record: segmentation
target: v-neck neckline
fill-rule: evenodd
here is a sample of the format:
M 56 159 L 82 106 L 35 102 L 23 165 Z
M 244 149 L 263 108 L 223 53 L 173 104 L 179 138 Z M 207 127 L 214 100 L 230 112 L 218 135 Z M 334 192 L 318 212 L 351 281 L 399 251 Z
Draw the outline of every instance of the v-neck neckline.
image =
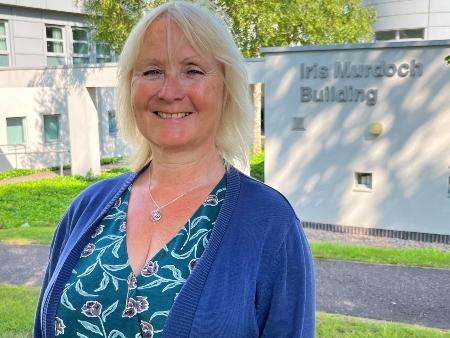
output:
M 188 226 L 192 219 L 195 219 L 205 206 L 204 201 L 190 217 L 188 220 L 180 229 L 162 248 L 146 261 L 144 265 L 136 276 L 133 270 L 131 264 L 129 264 L 128 269 L 128 275 L 132 274 L 138 281 L 142 277 L 142 270 L 151 262 L 156 261 L 164 254 L 169 254 L 171 246 L 172 248 L 174 243 L 178 238 L 183 231 L 186 231 L 186 227 Z M 227 178 L 227 171 L 219 182 L 212 188 L 205 200 L 206 201 L 211 194 L 215 191 L 217 187 L 221 185 L 223 180 Z M 127 260 L 129 263 L 128 248 L 128 244 L 125 239 L 125 251 L 127 256 Z M 128 205 L 125 211 L 125 222 L 127 222 L 127 217 Z M 132 184 L 128 193 L 131 194 Z

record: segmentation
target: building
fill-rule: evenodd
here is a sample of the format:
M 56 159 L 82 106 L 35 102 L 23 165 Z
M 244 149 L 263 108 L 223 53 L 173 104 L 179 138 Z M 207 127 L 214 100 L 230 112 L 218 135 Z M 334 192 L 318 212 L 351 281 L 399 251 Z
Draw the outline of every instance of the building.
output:
M 265 84 L 265 182 L 284 193 L 306 226 L 328 229 L 341 229 L 381 235 L 385 234 L 405 236 L 413 232 L 424 238 L 450 242 L 450 98 L 448 91 L 450 68 L 443 59 L 450 54 L 450 40 L 390 42 L 329 46 L 280 47 L 264 48 Z
M 362 0 L 364 5 L 372 4 L 378 12 L 378 21 L 372 25 L 375 33 L 373 41 L 403 41 L 426 40 L 437 40 L 450 39 L 450 1 L 446 0 L 406 0 L 402 1 L 394 0 Z
M 74 0 L 0 0 L 0 67 L 40 67 L 60 65 L 71 65 L 101 63 L 114 61 L 114 56 L 105 44 L 92 44 L 82 10 L 74 5 Z
M 100 171 L 99 158 L 126 155 L 130 149 L 117 135 L 114 110 L 115 63 L 115 58 L 105 44 L 92 44 L 82 10 L 74 5 L 74 0 L 0 0 L 0 100 L 2 108 L 0 112 L 0 171 L 18 167 L 39 168 L 71 163 L 73 172 L 83 174 L 92 169 L 94 173 Z M 91 77 L 95 83 L 89 88 Z

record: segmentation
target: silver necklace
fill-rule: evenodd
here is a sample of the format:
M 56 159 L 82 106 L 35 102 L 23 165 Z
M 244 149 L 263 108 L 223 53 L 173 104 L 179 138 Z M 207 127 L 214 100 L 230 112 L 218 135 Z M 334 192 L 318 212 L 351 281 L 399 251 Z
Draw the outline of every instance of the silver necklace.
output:
M 149 170 L 149 180 L 148 191 L 151 198 L 153 202 L 156 206 L 157 208 L 150 212 L 150 213 L 149 217 L 151 221 L 155 222 L 159 221 L 162 217 L 162 215 L 161 210 L 165 207 L 173 203 L 187 194 L 192 191 L 208 183 L 214 176 L 218 171 L 221 168 L 219 167 L 208 179 L 203 182 L 192 188 L 191 188 L 182 194 L 171 201 L 167 203 L 162 206 L 159 206 L 154 199 L 152 195 L 150 190 L 151 180 L 151 170 Z

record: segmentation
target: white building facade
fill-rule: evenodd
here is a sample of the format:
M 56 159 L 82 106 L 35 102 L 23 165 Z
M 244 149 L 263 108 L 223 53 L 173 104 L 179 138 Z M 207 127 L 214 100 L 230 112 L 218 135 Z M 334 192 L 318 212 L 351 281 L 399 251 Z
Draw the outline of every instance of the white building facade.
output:
M 378 43 L 355 45 L 265 48 L 265 135 L 266 139 L 265 178 L 267 183 L 285 194 L 302 220 L 307 223 L 358 228 L 365 234 L 369 228 L 392 232 L 398 231 L 444 235 L 447 242 L 450 234 L 450 102 L 449 88 L 450 68 L 443 60 L 450 52 L 450 40 Z
M 450 1 L 445 0 L 362 0 L 363 4 L 367 5 L 372 4 L 378 12 L 378 21 L 373 24 L 374 33 L 374 41 L 400 41 L 423 40 L 437 40 L 450 39 Z
M 16 168 L 39 168 L 71 163 L 73 172 L 84 174 L 91 169 L 95 173 L 99 172 L 99 158 L 127 155 L 131 149 L 118 137 L 114 110 L 115 64 L 110 63 L 116 59 L 105 44 L 92 43 L 87 27 L 82 9 L 76 7 L 73 0 L 0 0 L 0 100 L 1 104 L 0 119 L 0 171 Z M 93 74 L 103 73 L 102 87 L 96 82 L 95 87 L 88 87 Z M 89 109 L 96 113 L 88 117 Z M 82 101 L 71 101 L 75 96 Z M 82 120 L 89 117 L 89 123 Z M 87 93 L 88 101 L 83 97 Z M 72 107 L 70 101 L 77 105 Z M 87 130 L 84 122 L 89 124 Z
M 114 61 L 114 57 L 106 45 L 92 43 L 87 27 L 82 9 L 75 6 L 74 0 L 0 0 L 0 67 L 42 67 L 46 66 L 102 63 Z

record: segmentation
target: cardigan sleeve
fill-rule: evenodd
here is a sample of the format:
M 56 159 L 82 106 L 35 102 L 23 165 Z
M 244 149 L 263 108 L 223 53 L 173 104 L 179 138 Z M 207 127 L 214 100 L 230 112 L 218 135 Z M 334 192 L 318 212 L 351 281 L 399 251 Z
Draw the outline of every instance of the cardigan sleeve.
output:
M 68 233 L 68 212 L 66 212 L 56 230 L 51 243 L 50 250 L 47 267 L 44 277 L 43 283 L 41 289 L 37 307 L 35 316 L 34 327 L 34 338 L 39 338 L 43 337 L 42 328 L 42 319 L 41 315 L 42 311 L 42 305 L 44 294 L 46 290 L 51 277 L 55 269 L 59 259 L 63 245 L 67 237 Z
M 314 265 L 310 249 L 298 218 L 286 234 L 285 239 L 278 251 L 273 263 L 271 274 L 266 285 L 257 299 L 257 318 L 260 329 L 260 337 L 290 337 L 313 338 L 315 334 L 315 288 Z

